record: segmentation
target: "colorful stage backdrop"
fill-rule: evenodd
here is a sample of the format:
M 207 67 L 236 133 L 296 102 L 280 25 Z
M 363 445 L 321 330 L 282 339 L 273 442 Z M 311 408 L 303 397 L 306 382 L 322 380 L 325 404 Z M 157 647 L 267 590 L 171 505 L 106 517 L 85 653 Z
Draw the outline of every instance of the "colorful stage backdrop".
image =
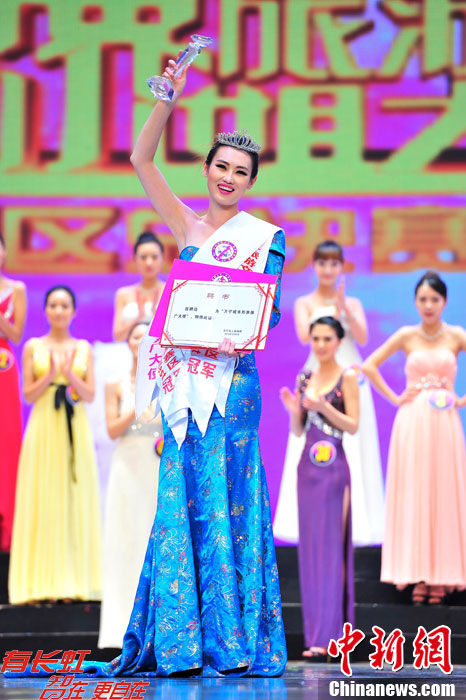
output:
M 215 37 L 215 49 L 203 52 L 190 71 L 188 89 L 167 130 L 157 158 L 171 186 L 193 209 L 204 211 L 208 202 L 201 164 L 215 132 L 245 126 L 264 147 L 259 178 L 244 208 L 281 226 L 287 233 L 287 254 L 282 297 L 283 322 L 270 336 L 267 352 L 258 355 L 263 391 L 262 441 L 273 506 L 277 498 L 287 433 L 287 418 L 278 399 L 279 386 L 291 383 L 309 351 L 295 340 L 292 317 L 293 300 L 312 286 L 311 249 L 323 238 L 333 238 L 346 247 L 348 292 L 361 298 L 369 316 L 370 338 L 365 355 L 401 324 L 416 322 L 412 289 L 425 267 L 440 269 L 451 291 L 445 320 L 464 325 L 466 250 L 466 34 L 466 0 L 162 0 L 152 3 L 141 0 L 29 0 L 2 0 L 0 10 L 0 160 L 1 224 L 8 246 L 8 272 L 26 281 L 29 293 L 27 337 L 45 332 L 41 303 L 47 286 L 62 281 L 76 289 L 79 307 L 74 326 L 75 335 L 110 342 L 113 294 L 116 287 L 134 280 L 130 246 L 141 230 L 150 228 L 162 237 L 168 248 L 166 271 L 177 252 L 167 231 L 148 203 L 128 160 L 134 139 L 154 103 L 144 79 L 160 72 L 167 59 L 185 46 L 193 32 Z M 394 410 L 378 397 L 376 403 L 384 464 Z M 401 356 L 386 364 L 386 376 L 399 390 L 403 382 L 403 360 Z M 464 360 L 456 388 L 466 392 Z

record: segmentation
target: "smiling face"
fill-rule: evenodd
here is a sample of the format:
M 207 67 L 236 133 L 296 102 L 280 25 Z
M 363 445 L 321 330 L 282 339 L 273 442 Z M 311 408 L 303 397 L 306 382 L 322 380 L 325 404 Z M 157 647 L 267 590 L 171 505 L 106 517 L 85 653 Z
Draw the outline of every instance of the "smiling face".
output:
M 62 289 L 57 289 L 49 294 L 45 308 L 45 313 L 51 328 L 58 329 L 67 329 L 69 326 L 74 316 L 75 310 L 72 299 L 67 291 Z
M 327 362 L 334 358 L 336 352 L 341 342 L 336 332 L 331 326 L 321 323 L 314 325 L 311 332 L 311 343 L 313 352 L 319 361 L 320 362 Z
M 138 324 L 132 329 L 128 338 L 128 344 L 134 358 L 136 358 L 138 353 L 138 347 L 146 332 L 148 327 L 147 324 Z
M 222 206 L 230 207 L 236 205 L 246 191 L 252 187 L 256 179 L 251 179 L 252 167 L 252 158 L 247 152 L 228 146 L 220 146 L 216 151 L 209 166 L 205 162 L 203 172 L 208 181 L 208 188 L 211 199 Z
M 143 278 L 148 279 L 157 278 L 162 268 L 163 262 L 163 254 L 159 245 L 154 242 L 146 242 L 138 245 L 135 255 L 136 266 L 139 273 Z
M 314 263 L 314 269 L 320 285 L 326 287 L 335 286 L 338 278 L 343 270 L 343 264 L 340 260 L 330 257 L 326 258 L 318 258 Z
M 428 325 L 434 325 L 440 321 L 442 313 L 446 303 L 446 300 L 443 296 L 433 289 L 427 283 L 423 283 L 417 290 L 415 298 L 415 303 L 422 322 Z

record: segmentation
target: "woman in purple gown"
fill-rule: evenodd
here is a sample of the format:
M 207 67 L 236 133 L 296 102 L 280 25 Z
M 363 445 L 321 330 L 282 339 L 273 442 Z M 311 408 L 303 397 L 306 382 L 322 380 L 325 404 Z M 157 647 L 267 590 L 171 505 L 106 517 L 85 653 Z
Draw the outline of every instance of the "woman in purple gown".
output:
M 313 352 L 319 364 L 316 370 L 303 372 L 299 375 L 297 388 L 294 394 L 287 388 L 281 389 L 281 398 L 290 415 L 290 429 L 298 436 L 306 431 L 306 444 L 298 466 L 299 566 L 305 645 L 304 657 L 311 661 L 319 661 L 326 658 L 329 641 L 342 635 L 344 622 L 353 620 L 353 571 L 351 535 L 350 474 L 342 443 L 343 432 L 355 433 L 358 427 L 359 399 L 357 377 L 353 369 L 345 370 L 335 361 L 335 355 L 345 331 L 339 321 L 332 317 L 326 316 L 318 319 L 311 325 L 311 341 Z

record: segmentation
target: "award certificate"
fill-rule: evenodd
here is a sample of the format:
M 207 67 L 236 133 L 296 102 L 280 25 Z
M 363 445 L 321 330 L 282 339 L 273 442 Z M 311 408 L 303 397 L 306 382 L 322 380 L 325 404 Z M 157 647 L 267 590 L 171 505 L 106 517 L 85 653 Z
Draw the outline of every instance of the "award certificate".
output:
M 217 348 L 226 336 L 234 342 L 236 350 L 262 350 L 265 346 L 276 289 L 276 284 L 263 282 L 234 282 L 173 279 L 168 307 L 161 337 L 161 345 L 165 347 L 170 346 L 192 348 Z

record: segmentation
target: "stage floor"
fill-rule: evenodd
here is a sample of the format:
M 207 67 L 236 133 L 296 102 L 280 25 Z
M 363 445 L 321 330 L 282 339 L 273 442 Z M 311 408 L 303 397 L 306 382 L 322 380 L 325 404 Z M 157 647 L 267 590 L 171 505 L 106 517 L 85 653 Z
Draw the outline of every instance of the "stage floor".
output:
M 230 678 L 216 679 L 184 678 L 151 680 L 146 692 L 141 696 L 144 700 L 164 699 L 203 700 L 260 699 L 265 698 L 293 700 L 300 698 L 312 700 L 327 700 L 331 697 L 356 697 L 356 690 L 361 690 L 359 683 L 365 682 L 365 696 L 375 696 L 375 688 L 371 694 L 370 684 L 397 683 L 393 692 L 385 688 L 385 697 L 412 697 L 418 695 L 422 697 L 447 697 L 466 698 L 466 666 L 456 666 L 451 675 L 447 676 L 436 670 L 415 671 L 409 667 L 397 673 L 373 670 L 366 664 L 353 664 L 353 675 L 351 679 L 342 675 L 337 664 L 308 664 L 301 662 L 290 662 L 283 677 L 276 679 L 236 679 Z M 0 700 L 39 700 L 46 684 L 46 679 L 7 679 L 0 677 Z M 95 679 L 84 678 L 88 683 L 82 696 L 69 695 L 69 689 L 61 696 L 62 691 L 50 689 L 48 698 L 81 697 L 85 700 L 91 700 L 98 682 L 103 682 Z M 115 690 L 113 698 L 131 698 Z M 134 681 L 134 679 L 112 679 L 111 683 Z M 333 695 L 329 694 L 329 684 L 333 681 L 338 681 L 332 685 Z M 100 698 L 112 698 L 110 690 Z M 416 686 L 405 687 L 404 684 L 416 684 Z M 377 696 L 382 697 L 379 686 Z M 345 681 L 346 685 L 342 687 L 340 681 Z

